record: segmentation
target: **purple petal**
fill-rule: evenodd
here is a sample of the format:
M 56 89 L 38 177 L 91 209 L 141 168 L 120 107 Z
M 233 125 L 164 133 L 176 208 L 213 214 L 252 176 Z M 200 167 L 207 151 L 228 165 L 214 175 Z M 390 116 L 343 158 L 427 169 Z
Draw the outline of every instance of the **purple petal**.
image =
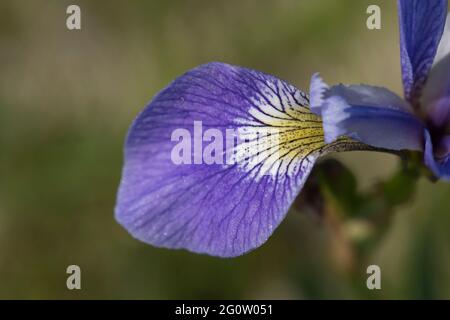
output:
M 444 132 L 450 132 L 450 12 L 447 16 L 444 31 L 427 81 L 424 87 L 421 103 L 426 114 L 430 130 L 439 136 Z
M 434 65 L 450 53 L 450 12 L 448 12 L 446 18 L 444 29 L 442 36 L 440 40 L 438 48 L 434 59 L 433 64 Z
M 326 93 L 329 89 L 329 87 L 323 80 L 320 76 L 319 73 L 315 73 L 312 77 L 310 83 L 310 108 L 312 112 L 320 116 L 321 116 L 321 108 L 324 102 L 325 95 Z
M 425 86 L 423 91 L 422 104 L 426 110 L 429 119 L 435 129 L 440 129 L 444 128 L 448 125 L 450 125 L 450 54 L 449 54 L 434 65 L 430 73 L 429 78 Z
M 425 143 L 424 160 L 425 164 L 429 167 L 436 177 L 449 181 L 450 181 L 450 134 L 442 138 L 438 146 L 434 146 L 431 138 L 429 132 L 425 129 Z
M 323 120 L 325 142 L 330 143 L 342 136 L 349 137 L 375 147 L 396 150 L 406 149 L 411 150 L 423 150 L 423 123 L 415 117 L 407 103 L 395 94 L 384 88 L 362 85 L 338 85 L 321 91 L 321 96 L 315 91 L 311 93 L 311 104 L 316 110 L 320 110 Z M 316 75 L 312 78 L 311 88 L 326 88 L 322 79 Z
M 115 211 L 116 219 L 135 237 L 145 242 L 159 247 L 182 248 L 195 252 L 225 257 L 238 256 L 263 244 L 283 219 L 292 202 L 302 187 L 317 157 L 325 152 L 339 147 L 339 143 L 329 146 L 324 144 L 321 120 L 309 111 L 307 95 L 287 83 L 264 73 L 220 63 L 210 63 L 193 69 L 177 79 L 155 97 L 134 122 L 128 134 L 125 151 L 125 162 Z M 206 130 L 211 129 L 209 136 L 221 140 L 220 136 L 226 137 L 230 130 L 243 136 L 245 141 L 241 141 L 230 150 L 215 152 L 215 161 L 206 163 L 205 152 L 212 140 L 203 142 L 197 126 L 200 122 L 206 137 Z M 193 156 L 189 153 L 184 163 L 175 164 L 171 155 L 181 135 L 196 137 L 190 146 Z
M 401 63 L 405 98 L 415 106 L 420 96 L 422 88 L 426 80 L 438 47 L 444 27 L 447 11 L 447 0 L 398 0 L 400 31 Z

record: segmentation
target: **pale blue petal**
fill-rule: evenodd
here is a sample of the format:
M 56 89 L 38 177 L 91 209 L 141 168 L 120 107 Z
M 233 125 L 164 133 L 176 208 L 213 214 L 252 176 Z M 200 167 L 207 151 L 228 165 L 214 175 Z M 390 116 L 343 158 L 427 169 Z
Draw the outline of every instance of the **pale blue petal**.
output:
M 323 119 L 325 142 L 330 143 L 342 136 L 346 136 L 375 147 L 396 150 L 423 150 L 423 123 L 412 113 L 409 105 L 402 99 L 387 89 L 365 85 L 339 85 L 331 87 L 326 86 L 321 78 L 316 75 L 312 79 L 311 88 L 316 88 L 311 95 L 311 103 L 315 110 L 319 110 Z

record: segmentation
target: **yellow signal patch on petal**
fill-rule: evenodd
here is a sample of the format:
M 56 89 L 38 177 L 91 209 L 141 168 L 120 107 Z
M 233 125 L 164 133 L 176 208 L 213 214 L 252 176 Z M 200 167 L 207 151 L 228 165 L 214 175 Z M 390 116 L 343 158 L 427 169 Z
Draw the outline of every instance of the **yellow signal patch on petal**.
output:
M 325 144 L 321 117 L 311 112 L 307 95 L 297 89 L 290 87 L 293 92 L 282 94 L 274 94 L 270 90 L 263 93 L 264 99 L 252 99 L 253 106 L 249 111 L 250 118 L 244 121 L 240 121 L 239 136 L 241 143 L 236 146 L 234 151 L 235 161 L 244 170 L 251 172 L 250 176 L 257 179 L 267 175 L 280 178 L 296 175 L 300 172 L 308 172 L 310 168 L 318 157 L 329 151 L 354 149 L 358 143 L 346 138 L 342 138 L 331 144 Z M 285 84 L 280 81 L 277 93 L 284 89 Z

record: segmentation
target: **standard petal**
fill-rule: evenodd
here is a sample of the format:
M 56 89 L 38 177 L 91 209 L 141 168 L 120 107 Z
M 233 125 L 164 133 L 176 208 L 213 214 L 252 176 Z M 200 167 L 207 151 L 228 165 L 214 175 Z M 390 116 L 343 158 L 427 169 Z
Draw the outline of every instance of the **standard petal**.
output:
M 315 110 L 319 110 L 323 121 L 325 142 L 330 143 L 342 136 L 349 137 L 374 147 L 395 150 L 423 150 L 423 123 L 415 117 L 407 103 L 395 94 L 384 88 L 362 85 L 339 85 L 331 87 L 326 86 L 321 78 L 316 75 L 312 78 L 311 88 L 322 88 L 320 95 L 318 90 L 311 93 L 311 104 Z
M 134 122 L 128 134 L 125 151 L 125 162 L 115 211 L 116 219 L 135 237 L 145 242 L 159 247 L 182 248 L 195 252 L 225 257 L 238 256 L 263 244 L 283 219 L 292 202 L 302 187 L 317 157 L 330 150 L 344 147 L 351 142 L 339 142 L 330 146 L 324 144 L 321 120 L 309 111 L 307 95 L 287 83 L 269 75 L 243 68 L 220 63 L 210 63 L 193 69 L 177 79 L 155 97 Z M 239 141 L 229 149 L 212 152 L 213 161 L 207 159 L 213 141 L 221 141 L 223 146 L 228 145 L 229 135 L 238 132 Z M 174 148 L 181 136 L 190 137 L 192 143 L 176 156 L 184 160 L 183 164 L 173 158 Z M 204 132 L 200 132 L 199 124 Z
M 424 162 L 430 169 L 434 174 L 438 178 L 450 181 L 450 135 L 442 138 L 438 146 L 434 146 L 429 132 L 425 129 L 425 141 Z
M 420 96 L 421 90 L 426 80 L 438 47 L 444 27 L 447 11 L 447 0 L 398 0 L 400 31 L 400 47 L 402 74 L 405 97 L 415 106 Z

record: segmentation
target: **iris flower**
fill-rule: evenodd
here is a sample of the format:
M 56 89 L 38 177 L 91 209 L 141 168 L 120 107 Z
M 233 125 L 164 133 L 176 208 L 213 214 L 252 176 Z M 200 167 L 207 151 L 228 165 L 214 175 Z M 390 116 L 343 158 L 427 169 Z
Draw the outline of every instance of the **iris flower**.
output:
M 450 180 L 450 64 L 449 25 L 445 26 L 448 1 L 399 0 L 401 62 L 405 99 L 384 88 L 365 85 L 339 85 L 330 87 L 316 74 L 312 77 L 309 95 L 282 80 L 262 72 L 216 62 L 202 65 L 185 73 L 157 94 L 131 125 L 125 143 L 125 161 L 114 216 L 135 238 L 155 246 L 189 251 L 223 257 L 239 256 L 258 247 L 266 241 L 281 222 L 303 186 L 317 159 L 331 152 L 358 150 L 383 150 L 394 153 L 404 149 L 423 152 L 424 163 L 439 178 Z M 230 132 L 242 134 L 244 139 L 233 137 L 231 147 L 220 153 L 220 148 L 227 144 Z M 202 161 L 205 154 L 210 156 L 208 161 Z

